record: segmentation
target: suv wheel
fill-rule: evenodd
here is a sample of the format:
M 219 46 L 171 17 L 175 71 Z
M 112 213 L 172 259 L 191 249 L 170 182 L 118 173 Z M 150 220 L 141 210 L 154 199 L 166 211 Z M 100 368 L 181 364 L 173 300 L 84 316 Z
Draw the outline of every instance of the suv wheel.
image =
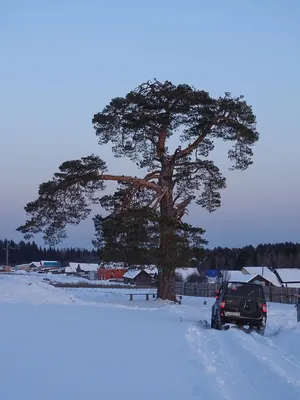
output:
M 257 328 L 257 333 L 263 336 L 264 336 L 265 330 L 265 326 L 263 325 L 259 325 Z
M 263 336 L 265 332 L 266 324 L 266 318 L 264 317 L 261 324 L 257 327 L 257 333 Z
M 216 322 L 214 318 L 212 316 L 211 323 L 211 328 L 214 329 L 218 330 L 222 330 L 222 326 L 221 322 Z
M 212 316 L 211 321 L 211 327 L 212 329 L 216 329 L 215 325 L 215 321 Z

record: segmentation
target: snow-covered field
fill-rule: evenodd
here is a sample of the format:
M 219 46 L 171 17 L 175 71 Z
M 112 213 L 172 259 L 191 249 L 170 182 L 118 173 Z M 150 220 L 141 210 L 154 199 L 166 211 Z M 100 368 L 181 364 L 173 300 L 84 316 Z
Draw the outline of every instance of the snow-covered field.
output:
M 220 399 L 243 400 L 264 399 L 281 400 L 285 398 L 289 400 L 300 399 L 300 324 L 296 324 L 296 312 L 292 305 L 269 304 L 268 323 L 265 337 L 244 333 L 235 329 L 221 332 L 203 328 L 197 321 L 209 320 L 212 299 L 208 299 L 208 305 L 203 305 L 203 299 L 184 297 L 181 305 L 173 305 L 152 299 L 147 303 L 142 296 L 130 302 L 128 297 L 129 289 L 57 289 L 41 281 L 45 276 L 13 275 L 0 276 L 0 304 L 1 326 L 0 357 L 0 400 L 92 400 L 96 399 L 115 400 L 188 400 L 195 399 L 216 400 Z

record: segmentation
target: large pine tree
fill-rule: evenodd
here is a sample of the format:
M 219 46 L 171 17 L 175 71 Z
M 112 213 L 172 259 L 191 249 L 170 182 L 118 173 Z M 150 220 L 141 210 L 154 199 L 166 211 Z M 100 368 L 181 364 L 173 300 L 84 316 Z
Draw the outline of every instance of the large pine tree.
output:
M 195 258 L 196 250 L 202 242 L 202 230 L 183 223 L 182 219 L 192 201 L 211 212 L 221 205 L 219 190 L 226 187 L 226 182 L 217 166 L 208 157 L 218 140 L 228 141 L 234 144 L 227 154 L 233 163 L 232 169 L 245 170 L 252 162 L 252 147 L 259 137 L 256 127 L 256 119 L 251 107 L 243 100 L 243 96 L 233 97 L 228 93 L 216 99 L 211 97 L 206 91 L 196 89 L 186 84 L 174 85 L 170 81 L 163 82 L 155 81 L 143 83 L 124 97 L 115 98 L 99 113 L 94 115 L 93 122 L 100 145 L 111 143 L 114 157 L 125 157 L 134 162 L 142 169 L 147 168 L 147 175 L 140 177 L 108 174 L 105 161 L 95 155 L 63 163 L 51 181 L 41 184 L 38 199 L 28 204 L 25 209 L 30 218 L 19 230 L 28 236 L 43 231 L 46 242 L 54 244 L 66 237 L 66 224 L 77 224 L 89 215 L 91 204 L 100 204 L 112 213 L 108 218 L 97 217 L 95 221 L 99 233 L 98 237 L 107 251 L 119 241 L 120 252 L 127 249 L 127 256 L 133 261 L 155 259 L 159 269 L 159 298 L 175 300 L 173 280 L 178 262 L 187 265 Z M 104 181 L 118 181 L 119 187 L 113 196 L 99 196 L 105 188 Z M 175 152 L 169 149 L 171 138 L 176 148 Z M 147 249 L 147 256 L 143 259 L 142 248 Z M 125 220 L 131 229 L 123 230 Z M 140 228 L 133 233 L 138 220 Z

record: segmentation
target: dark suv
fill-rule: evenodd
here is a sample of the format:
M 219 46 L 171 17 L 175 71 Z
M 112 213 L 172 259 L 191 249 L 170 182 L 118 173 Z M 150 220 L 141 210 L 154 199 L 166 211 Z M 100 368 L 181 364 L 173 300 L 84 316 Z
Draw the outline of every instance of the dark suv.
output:
M 259 334 L 263 335 L 265 330 L 267 315 L 267 309 L 263 287 L 259 284 L 253 284 L 238 282 L 224 282 L 217 292 L 216 300 L 212 308 L 211 327 L 214 329 L 222 330 L 224 324 L 234 324 L 241 328 L 248 324 L 250 330 L 256 329 Z

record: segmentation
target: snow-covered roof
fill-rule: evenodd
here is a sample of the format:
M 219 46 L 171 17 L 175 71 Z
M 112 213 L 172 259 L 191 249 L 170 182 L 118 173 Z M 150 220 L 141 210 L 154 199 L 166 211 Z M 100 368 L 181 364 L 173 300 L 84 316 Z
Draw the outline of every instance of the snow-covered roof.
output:
M 16 268 L 28 267 L 32 265 L 36 266 L 34 267 L 39 267 L 41 266 L 40 262 L 30 262 L 28 263 L 20 264 L 16 265 Z
M 128 270 L 123 276 L 123 278 L 133 279 L 137 277 L 142 270 L 138 269 L 140 270 L 133 269 L 135 270 Z
M 32 264 L 36 266 L 37 267 L 41 266 L 41 262 L 39 261 L 33 261 L 35 262 L 31 262 L 30 265 Z
M 264 266 L 246 266 L 242 268 L 249 274 L 257 274 L 262 275 L 268 267 Z
M 297 283 L 283 283 L 283 286 L 289 288 L 299 288 L 300 290 L 300 282 L 295 282 Z
M 253 278 L 257 276 L 257 274 L 254 275 L 250 274 L 244 274 L 243 272 L 235 270 L 229 271 L 226 271 L 226 276 L 225 274 L 226 280 L 233 281 L 242 282 L 246 283 L 253 279 Z
M 280 268 L 275 270 L 278 275 L 283 283 L 300 283 L 300 269 L 296 268 Z
M 244 267 L 244 269 L 248 274 L 253 275 L 259 275 L 265 279 L 270 282 L 275 286 L 279 287 L 282 285 L 281 284 L 274 272 L 273 272 L 266 266 L 253 266 L 255 267 L 249 266 Z
M 109 269 L 124 269 L 125 267 L 124 268 L 125 263 L 119 262 L 100 262 L 100 264 L 98 264 L 102 267 L 100 268 Z
M 65 269 L 65 272 L 68 273 L 73 273 L 77 272 L 78 265 L 79 265 L 81 270 L 85 272 L 90 272 L 97 271 L 99 268 L 99 264 L 91 263 L 75 263 L 71 262 Z
M 241 271 L 233 270 L 226 271 L 226 272 L 225 276 L 226 280 L 247 283 L 253 280 L 257 277 L 261 277 L 273 284 L 275 286 L 280 287 L 281 285 L 278 279 L 274 273 L 268 269 L 268 273 L 267 274 L 264 270 L 264 275 L 257 273 L 249 273 L 245 274 L 245 273 Z

